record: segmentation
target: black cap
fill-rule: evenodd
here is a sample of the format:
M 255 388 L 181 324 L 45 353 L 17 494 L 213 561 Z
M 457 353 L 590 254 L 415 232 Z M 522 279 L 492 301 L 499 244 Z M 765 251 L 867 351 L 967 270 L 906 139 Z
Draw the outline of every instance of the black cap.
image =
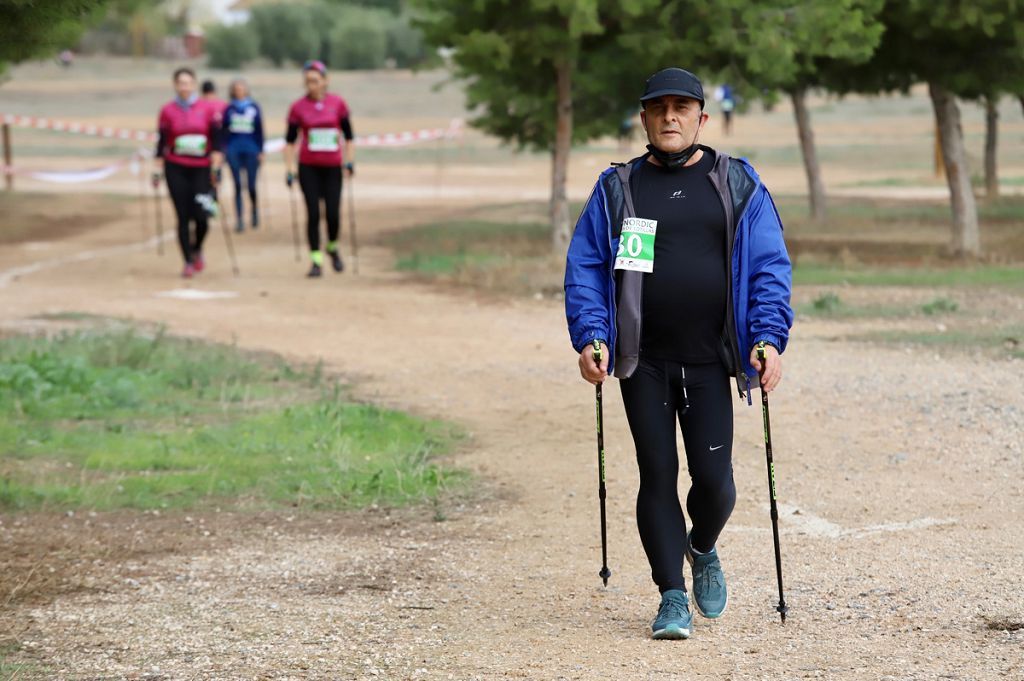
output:
M 705 100 L 701 81 L 692 73 L 680 68 L 673 67 L 661 70 L 650 77 L 646 80 L 645 90 L 639 101 L 643 102 L 660 97 L 671 95 L 691 98 L 699 101 L 702 109 L 704 108 Z

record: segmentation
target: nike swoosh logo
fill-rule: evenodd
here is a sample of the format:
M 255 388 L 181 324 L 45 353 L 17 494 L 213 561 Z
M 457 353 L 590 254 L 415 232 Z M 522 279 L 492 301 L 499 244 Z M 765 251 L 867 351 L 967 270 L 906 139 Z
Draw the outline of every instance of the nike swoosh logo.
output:
M 720 445 L 716 447 L 713 447 L 715 446 L 710 447 L 710 451 L 712 451 L 712 452 L 722 448 L 725 445 Z

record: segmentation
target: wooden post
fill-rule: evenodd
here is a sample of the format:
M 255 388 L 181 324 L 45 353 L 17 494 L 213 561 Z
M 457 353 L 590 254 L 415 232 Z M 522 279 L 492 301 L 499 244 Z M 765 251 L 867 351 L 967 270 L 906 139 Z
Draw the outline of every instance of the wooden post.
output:
M 3 169 L 6 191 L 13 191 L 12 153 L 10 135 L 10 124 L 5 121 L 2 125 Z

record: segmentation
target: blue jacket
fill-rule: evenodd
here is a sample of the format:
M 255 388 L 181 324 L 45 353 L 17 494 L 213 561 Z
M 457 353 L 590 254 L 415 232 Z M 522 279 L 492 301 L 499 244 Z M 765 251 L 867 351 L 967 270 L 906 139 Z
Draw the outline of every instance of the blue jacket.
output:
M 762 340 L 785 352 L 794 315 L 790 305 L 791 266 L 784 242 L 782 224 L 770 194 L 748 161 L 717 153 L 715 165 L 708 176 L 724 205 L 731 274 L 727 302 L 726 326 L 722 338 L 723 359 L 736 377 L 741 396 L 758 375 L 749 362 L 749 353 Z M 625 164 L 619 164 L 602 172 L 577 222 L 568 250 L 565 277 L 565 309 L 572 344 L 578 353 L 595 339 L 606 342 L 611 352 L 609 370 L 622 379 L 631 375 L 639 358 L 643 273 L 613 270 L 623 218 L 635 217 L 627 178 L 638 164 L 646 161 L 646 155 Z
M 223 147 L 226 153 L 243 151 L 253 153 L 262 153 L 264 142 L 264 135 L 262 118 L 260 107 L 249 98 L 241 100 L 232 100 L 224 112 L 223 121 L 223 128 L 225 139 Z

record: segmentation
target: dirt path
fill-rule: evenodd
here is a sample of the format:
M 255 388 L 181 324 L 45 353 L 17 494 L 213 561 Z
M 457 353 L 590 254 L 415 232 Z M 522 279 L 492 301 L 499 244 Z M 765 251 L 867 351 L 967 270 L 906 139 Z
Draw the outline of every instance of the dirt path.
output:
M 647 637 L 656 602 L 631 512 L 638 479 L 615 385 L 607 389 L 611 585 L 600 587 L 591 391 L 579 382 L 559 303 L 487 302 L 413 285 L 388 272 L 388 254 L 371 248 L 362 261 L 363 274 L 306 282 L 283 229 L 238 238 L 243 276 L 234 280 L 224 264 L 222 237 L 214 232 L 207 253 L 213 268 L 191 287 L 239 294 L 233 299 L 190 301 L 155 296 L 176 287 L 177 256 L 109 249 L 139 239 L 138 225 L 126 220 L 55 244 L 3 247 L 0 271 L 47 260 L 49 266 L 0 279 L 1 322 L 15 329 L 40 312 L 77 311 L 165 322 L 171 330 L 305 359 L 323 358 L 331 368 L 357 379 L 362 397 L 457 421 L 473 435 L 457 462 L 479 473 L 485 490 L 478 502 L 446 510 L 446 521 L 367 511 L 362 531 L 340 532 L 286 519 L 232 542 L 199 541 L 162 556 L 110 566 L 95 588 L 15 611 L 22 648 L 12 660 L 41 663 L 57 678 L 591 679 L 796 678 L 986 679 L 1024 677 L 1024 631 L 1004 632 L 999 624 L 1023 623 L 1021 527 L 1024 513 L 1024 396 L 1018 388 L 1021 364 L 856 346 L 833 340 L 843 329 L 837 323 L 802 322 L 794 333 L 786 380 L 773 405 L 790 622 L 778 624 L 758 410 L 737 403 L 736 464 L 739 505 L 719 545 L 732 592 L 729 613 L 715 624 L 698 618 L 693 639 L 683 643 L 653 642 Z M 410 211 L 379 207 L 362 220 L 367 231 L 409 220 Z

